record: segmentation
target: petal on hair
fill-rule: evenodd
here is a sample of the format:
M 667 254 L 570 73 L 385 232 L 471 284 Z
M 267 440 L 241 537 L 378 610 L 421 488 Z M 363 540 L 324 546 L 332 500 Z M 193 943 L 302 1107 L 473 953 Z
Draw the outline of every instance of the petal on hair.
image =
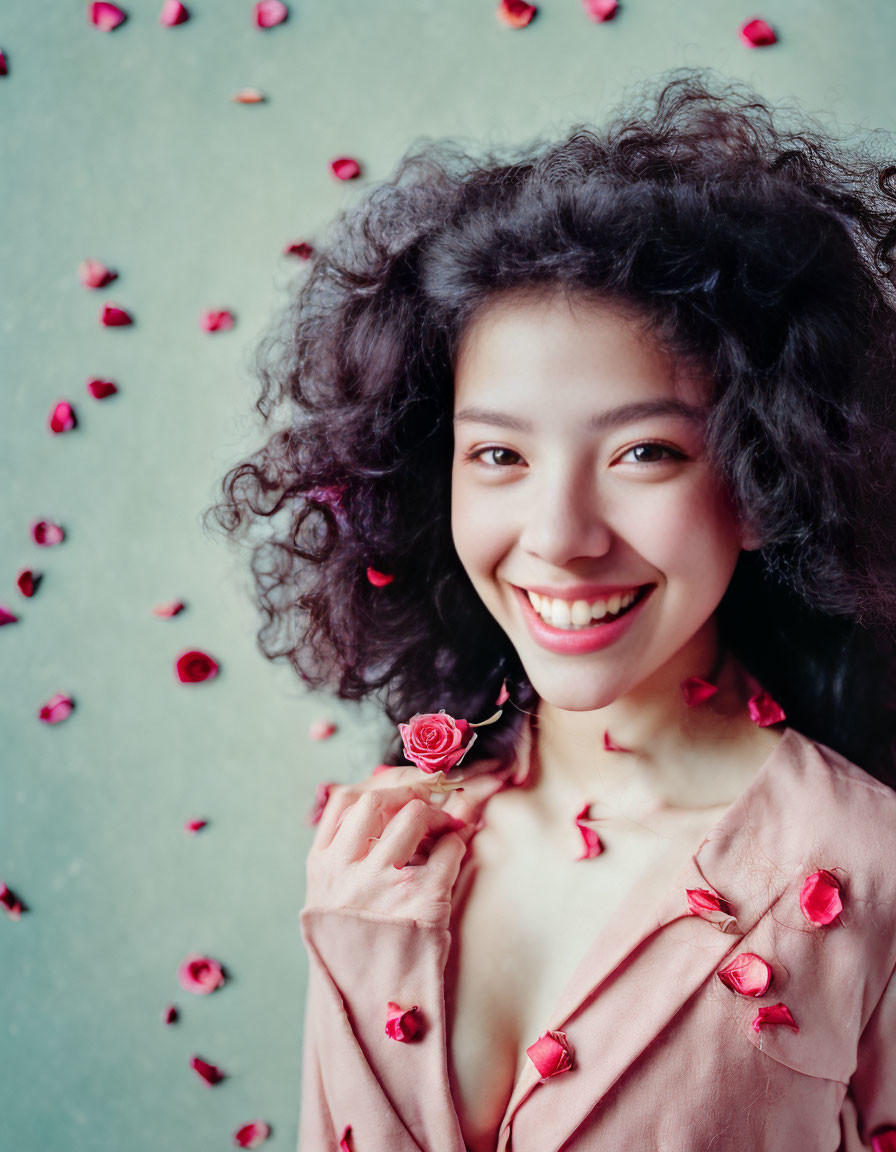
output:
M 190 1067 L 209 1085 L 214 1085 L 225 1079 L 225 1075 L 220 1068 L 202 1059 L 201 1057 L 195 1055 L 190 1058 Z
M 540 1073 L 542 1082 L 554 1075 L 570 1070 L 573 1066 L 573 1055 L 565 1033 L 561 1031 L 548 1030 L 537 1041 L 526 1049 L 527 1055 Z
M 233 102 L 238 102 L 242 104 L 255 104 L 265 102 L 266 98 L 264 94 L 256 88 L 247 87 L 241 89 L 231 98 Z
M 506 677 L 502 682 L 501 688 L 495 703 L 499 707 L 505 703 L 509 698 L 509 693 L 506 684 Z
M 5 883 L 0 882 L 0 906 L 11 921 L 19 921 L 24 907 L 22 902 Z
M 842 912 L 843 908 L 840 892 L 841 886 L 836 876 L 828 869 L 821 869 L 806 877 L 801 888 L 800 897 L 800 908 L 806 920 L 814 926 L 827 926 Z
M 354 1152 L 354 1147 L 351 1134 L 352 1130 L 350 1125 L 345 1127 L 345 1128 L 340 1139 L 339 1148 L 339 1152 Z
M 66 401 L 58 401 L 51 412 L 48 421 L 49 430 L 54 434 L 60 434 L 74 429 L 77 424 L 75 413 L 70 403 Z
M 99 261 L 91 259 L 85 259 L 79 266 L 79 278 L 83 286 L 92 289 L 96 289 L 106 286 L 117 278 L 118 274 L 107 267 Z
M 765 994 L 772 981 L 772 970 L 769 964 L 755 953 L 745 952 L 734 958 L 728 965 L 717 971 L 717 976 L 726 987 L 742 996 L 757 997 Z
M 877 1129 L 871 1136 L 871 1142 L 872 1152 L 896 1152 L 896 1127 L 891 1126 Z
M 366 571 L 367 578 L 370 583 L 377 587 L 383 587 L 391 583 L 394 579 L 393 575 L 380 572 L 372 567 L 368 567 Z
M 96 2 L 88 4 L 88 20 L 102 31 L 112 31 L 127 19 L 127 14 L 114 4 L 106 2 Z
M 48 700 L 38 711 L 38 717 L 42 722 L 52 725 L 58 724 L 69 717 L 74 708 L 74 700 L 69 696 L 62 693 L 57 693 Z
M 189 14 L 185 6 L 177 0 L 166 0 L 163 4 L 159 18 L 160 25 L 167 27 L 173 27 L 181 24 L 187 21 Z
M 212 958 L 196 953 L 190 953 L 181 963 L 177 970 L 177 978 L 179 983 L 184 990 L 201 995 L 209 994 L 225 983 L 225 976 L 219 963 Z
M 707 889 L 685 889 L 688 908 L 688 914 L 697 915 L 719 930 L 725 933 L 734 934 L 738 932 L 738 925 L 731 905 L 727 900 L 716 893 Z
M 337 784 L 336 780 L 317 783 L 314 803 L 306 816 L 306 825 L 313 826 L 319 822 L 329 798 L 330 792 Z
M 258 1147 L 267 1140 L 271 1133 L 270 1126 L 265 1122 L 257 1120 L 244 1125 L 233 1134 L 233 1142 L 236 1147 L 253 1149 Z
M 176 1022 L 179 1018 L 179 1013 L 175 1004 L 168 1004 L 162 1012 L 162 1020 L 164 1024 L 169 1025 Z
M 18 622 L 19 618 L 12 613 L 6 606 L 0 604 L 0 626 L 12 624 Z
M 211 332 L 230 330 L 234 327 L 235 319 L 233 313 L 228 310 L 225 309 L 221 310 L 207 310 L 202 312 L 200 316 L 200 326 L 204 331 Z
M 687 707 L 694 707 L 703 703 L 718 692 L 718 687 L 699 677 L 693 676 L 682 681 L 680 687 Z
M 778 723 L 786 719 L 786 715 L 780 705 L 766 692 L 762 691 L 751 697 L 748 702 L 748 709 L 751 720 L 759 726 L 764 727 Z
M 418 1015 L 419 1006 L 415 1005 L 408 1009 L 402 1009 L 396 1002 L 388 1002 L 385 1029 L 386 1036 L 399 1042 L 411 1042 L 420 1034 L 422 1023 Z
M 330 169 L 334 176 L 340 180 L 348 180 L 357 178 L 361 174 L 361 169 L 358 161 L 350 157 L 340 157 L 330 161 Z
M 501 0 L 496 13 L 499 20 L 506 25 L 513 28 L 525 27 L 531 22 L 537 11 L 536 7 L 522 0 Z
M 778 1004 L 760 1007 L 752 1023 L 752 1027 L 758 1033 L 761 1028 L 773 1025 L 783 1025 L 791 1028 L 796 1032 L 800 1031 L 794 1020 L 788 1007 L 783 1002 Z
M 772 45 L 778 41 L 774 31 L 768 23 L 761 19 L 756 18 L 744 23 L 739 31 L 739 39 L 749 47 L 759 47 Z
M 304 241 L 295 241 L 284 247 L 284 255 L 295 256 L 304 260 L 310 259 L 313 254 L 314 249 L 310 244 Z
M 185 603 L 178 600 L 167 602 L 154 605 L 151 610 L 156 617 L 163 619 L 170 619 L 180 614 L 185 608 Z
M 49 547 L 61 543 L 65 537 L 64 529 L 59 525 L 53 522 L 41 520 L 32 523 L 31 532 L 34 542 L 40 546 Z
M 108 326 L 112 327 L 132 325 L 133 321 L 132 317 L 127 311 L 116 305 L 110 304 L 105 304 L 101 312 L 99 318 L 102 326 Z
M 630 750 L 615 743 L 610 736 L 609 731 L 604 731 L 604 747 L 606 751 L 623 752 L 627 752 Z
M 590 817 L 590 803 L 586 803 L 575 817 L 575 821 L 584 842 L 583 854 L 575 859 L 580 860 L 595 858 L 603 852 L 603 845 L 594 826 L 601 818 Z
M 198 683 L 215 677 L 220 669 L 217 663 L 210 655 L 198 650 L 191 650 L 181 654 L 176 660 L 175 669 L 178 679 L 183 683 Z
M 617 0 L 583 0 L 583 6 L 586 13 L 593 22 L 603 22 L 612 19 L 615 15 L 618 9 L 618 4 Z
M 256 4 L 254 10 L 254 20 L 256 27 L 264 29 L 271 28 L 285 21 L 288 16 L 287 6 L 279 0 L 264 0 Z
M 328 739 L 338 730 L 336 724 L 326 719 L 319 719 L 311 723 L 309 730 L 309 736 L 316 741 L 322 741 Z
M 19 573 L 17 579 L 17 585 L 21 594 L 27 598 L 33 597 L 42 579 L 42 573 L 36 572 L 30 569 L 22 569 Z
M 97 378 L 92 378 L 87 381 L 86 388 L 90 395 L 97 400 L 101 400 L 116 393 L 118 389 L 115 383 L 110 380 L 104 380 Z
M 192 835 L 196 834 L 208 824 L 207 820 L 197 818 L 187 821 L 184 826 L 185 831 Z

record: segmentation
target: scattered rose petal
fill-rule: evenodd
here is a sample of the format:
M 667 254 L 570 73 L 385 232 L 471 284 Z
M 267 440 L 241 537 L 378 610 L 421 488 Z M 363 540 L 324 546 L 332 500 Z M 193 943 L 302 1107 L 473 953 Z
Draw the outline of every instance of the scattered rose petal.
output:
M 50 414 L 48 421 L 49 430 L 54 434 L 60 434 L 76 428 L 76 418 L 74 410 L 67 401 L 58 401 Z
M 98 400 L 102 400 L 118 392 L 117 384 L 110 380 L 104 380 L 97 378 L 92 378 L 87 381 L 86 388 L 89 394 L 94 398 Z
M 800 893 L 800 907 L 804 916 L 809 923 L 819 927 L 828 925 L 841 913 L 843 908 L 840 892 L 840 882 L 828 869 L 820 869 L 805 878 Z
M 202 828 L 206 827 L 208 822 L 203 819 L 191 819 L 185 823 L 184 827 L 186 832 L 192 835 L 197 834 Z
M 718 687 L 697 676 L 692 676 L 682 681 L 680 686 L 687 707 L 694 707 L 703 703 L 717 693 Z
M 228 310 L 205 310 L 200 317 L 200 327 L 205 331 L 210 332 L 230 330 L 234 327 L 235 319 L 234 315 Z
M 184 5 L 177 0 L 166 0 L 163 4 L 159 18 L 160 25 L 167 27 L 173 27 L 181 24 L 187 21 L 189 17 L 188 11 Z
M 65 537 L 64 529 L 59 525 L 53 522 L 41 520 L 31 523 L 31 534 L 34 542 L 40 546 L 49 547 L 61 543 Z
M 685 889 L 689 914 L 697 915 L 724 933 L 736 933 L 738 928 L 732 907 L 728 901 L 716 893 L 706 889 Z
M 256 1120 L 246 1124 L 233 1133 L 233 1142 L 236 1147 L 253 1149 L 259 1147 L 271 1135 L 271 1129 L 265 1122 Z
M 115 5 L 107 2 L 96 2 L 88 4 L 88 20 L 103 31 L 110 31 L 117 27 L 126 20 L 127 14 Z
M 167 1025 L 174 1023 L 179 1019 L 179 1012 L 175 1004 L 168 1004 L 162 1013 L 162 1021 Z
M 617 0 L 583 0 L 583 6 L 586 13 L 593 22 L 603 22 L 612 19 L 615 15 L 618 9 L 618 4 Z
M 419 1006 L 415 1005 L 411 1008 L 404 1010 L 395 1002 L 388 1002 L 385 1029 L 386 1036 L 400 1042 L 411 1042 L 420 1034 L 422 1023 L 418 1015 Z
M 256 4 L 254 10 L 254 22 L 257 27 L 265 29 L 275 26 L 285 21 L 288 15 L 287 6 L 279 0 L 264 0 Z
M 871 1136 L 871 1140 L 872 1152 L 896 1152 L 896 1127 L 890 1126 L 878 1129 Z
M 0 626 L 12 624 L 18 622 L 18 617 L 13 614 L 8 608 L 1 604 L 0 605 Z
M 198 650 L 191 650 L 181 654 L 177 659 L 175 666 L 177 677 L 183 683 L 198 683 L 212 678 L 217 675 L 219 667 L 216 661 L 206 653 Z
M 193 1055 L 190 1060 L 190 1066 L 208 1085 L 215 1085 L 225 1078 L 225 1074 L 216 1066 L 207 1062 L 198 1056 Z
M 340 1139 L 339 1148 L 339 1152 L 355 1152 L 351 1135 L 352 1130 L 350 1125 L 345 1127 L 345 1128 Z
M 242 104 L 255 104 L 265 102 L 266 98 L 264 94 L 258 89 L 246 87 L 240 90 L 231 98 L 233 102 L 238 102 Z
M 514 28 L 520 28 L 529 24 L 537 11 L 536 7 L 522 0 L 500 0 L 497 12 L 498 19 L 507 26 Z
M 398 767 L 383 763 L 384 764 L 380 764 L 374 768 L 371 774 L 374 776 L 383 772 L 392 770 L 393 768 Z
M 86 259 L 79 266 L 79 277 L 83 286 L 92 289 L 102 288 L 117 279 L 118 273 L 110 269 L 98 260 Z
M 786 719 L 786 715 L 780 705 L 766 692 L 762 691 L 751 697 L 747 704 L 751 720 L 759 726 L 764 727 L 778 723 Z
M 609 731 L 605 730 L 604 735 L 604 747 L 606 751 L 625 752 L 630 750 L 615 743 L 610 736 Z
M 775 33 L 769 24 L 763 20 L 757 18 L 746 22 L 739 30 L 739 39 L 749 47 L 759 47 L 773 45 L 777 40 Z
M 170 619 L 180 614 L 185 608 L 184 602 L 177 600 L 169 602 L 153 605 L 152 612 L 156 617 L 163 619 Z
M 754 953 L 745 952 L 734 958 L 728 965 L 717 971 L 717 976 L 726 987 L 742 996 L 757 997 L 765 994 L 772 981 L 772 969 L 766 961 Z
M 0 882 L 0 906 L 10 920 L 16 921 L 20 920 L 24 905 L 8 887 L 5 883 Z
M 340 157 L 331 161 L 330 166 L 331 172 L 340 180 L 348 180 L 356 178 L 360 175 L 361 171 L 360 165 L 355 159 L 348 157 Z
M 305 822 L 307 826 L 314 826 L 319 822 L 330 795 L 332 788 L 336 786 L 338 782 L 334 781 L 327 781 L 317 783 L 314 803 L 306 815 Z
M 38 717 L 41 721 L 52 725 L 62 722 L 68 718 L 74 707 L 74 701 L 70 696 L 58 692 L 39 709 Z
M 576 824 L 582 836 L 584 843 L 583 854 L 575 859 L 580 860 L 594 858 L 601 854 L 603 850 L 603 845 L 596 831 L 591 825 L 601 818 L 591 818 L 589 814 L 591 805 L 587 802 L 575 818 Z
M 19 573 L 17 579 L 17 585 L 21 594 L 28 599 L 33 596 L 37 590 L 42 579 L 42 573 L 36 572 L 30 569 L 22 569 Z
M 552 1076 L 570 1070 L 573 1065 L 573 1055 L 565 1033 L 548 1030 L 535 1043 L 526 1049 L 527 1055 L 535 1065 L 541 1076 L 541 1083 Z
M 336 724 L 324 719 L 319 719 L 311 724 L 309 728 L 309 734 L 311 738 L 317 741 L 322 741 L 328 739 L 338 730 Z
M 291 243 L 284 248 L 284 254 L 294 256 L 304 260 L 310 259 L 313 254 L 314 249 L 310 244 L 304 241 L 296 241 Z
M 760 1007 L 752 1023 L 754 1030 L 758 1033 L 762 1027 L 773 1025 L 784 1025 L 791 1028 L 796 1032 L 800 1031 L 787 1006 L 782 1003 Z
M 0 76 L 4 76 L 8 75 L 8 66 L 7 59 L 4 52 L 0 49 Z
M 126 326 L 133 324 L 133 319 L 127 311 L 118 306 L 111 304 L 105 304 L 100 314 L 100 323 L 104 326 Z
M 367 578 L 370 583 L 377 587 L 383 587 L 394 581 L 394 576 L 389 574 L 385 574 L 369 566 L 366 571 Z
M 506 684 L 506 677 L 502 682 L 501 688 L 498 696 L 495 702 L 497 706 L 503 705 L 509 698 L 509 693 Z
M 442 709 L 437 713 L 415 714 L 409 722 L 397 724 L 402 738 L 404 755 L 426 774 L 447 771 L 459 765 L 478 736 L 466 720 L 453 718 Z
M 225 983 L 225 976 L 219 963 L 212 958 L 195 953 L 190 953 L 180 964 L 177 971 L 177 979 L 183 989 L 196 994 L 204 995 L 210 993 Z

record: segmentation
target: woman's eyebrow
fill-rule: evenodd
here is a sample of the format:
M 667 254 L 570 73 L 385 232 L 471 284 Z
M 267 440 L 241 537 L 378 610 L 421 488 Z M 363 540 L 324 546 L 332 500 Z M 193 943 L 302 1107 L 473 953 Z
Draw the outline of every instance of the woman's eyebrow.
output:
M 627 404 L 592 415 L 587 424 L 589 430 L 602 431 L 653 416 L 677 416 L 703 424 L 707 409 L 672 398 L 664 398 Z M 452 417 L 455 424 L 463 422 L 490 424 L 524 432 L 532 432 L 532 426 L 529 421 L 513 415 L 481 407 L 472 406 L 461 409 Z

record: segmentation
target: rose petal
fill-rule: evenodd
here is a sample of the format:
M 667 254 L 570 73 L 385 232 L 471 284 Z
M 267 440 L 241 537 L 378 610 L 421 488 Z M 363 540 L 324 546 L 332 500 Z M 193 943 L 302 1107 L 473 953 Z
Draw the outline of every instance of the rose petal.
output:
M 258 1147 L 270 1136 L 271 1130 L 268 1124 L 260 1120 L 256 1120 L 244 1125 L 233 1134 L 233 1144 L 238 1147 L 251 1149 Z
M 88 4 L 88 20 L 103 31 L 110 31 L 117 27 L 126 20 L 127 14 L 115 5 L 107 2 L 95 2 Z
M 126 326 L 133 324 L 133 319 L 127 311 L 116 305 L 110 304 L 105 304 L 100 314 L 100 323 L 104 326 Z
M 399 1042 L 411 1042 L 421 1033 L 422 1023 L 417 1014 L 419 1010 L 419 1005 L 403 1010 L 396 1002 L 388 1002 L 385 1029 L 386 1036 Z
M 163 4 L 159 18 L 159 24 L 165 27 L 171 27 L 179 25 L 187 21 L 189 14 L 184 5 L 177 0 L 166 0 Z
M 322 741 L 328 739 L 338 730 L 336 724 L 324 719 L 319 719 L 311 723 L 309 730 L 309 734 L 311 738 L 317 741 Z
M 169 602 L 161 603 L 153 606 L 151 610 L 156 617 L 163 619 L 170 619 L 180 614 L 185 608 L 184 602 L 177 600 Z
M 76 418 L 74 410 L 67 401 L 58 401 L 50 414 L 48 421 L 49 430 L 54 434 L 60 434 L 76 428 Z
M 264 94 L 259 90 L 254 88 L 242 88 L 231 98 L 233 102 L 238 102 L 242 104 L 255 104 L 265 102 L 266 98 Z
M 751 697 L 747 704 L 751 720 L 759 726 L 764 727 L 778 723 L 786 719 L 786 715 L 780 705 L 766 692 L 762 691 Z
M 338 784 L 335 780 L 317 783 L 314 803 L 306 815 L 305 822 L 307 826 L 313 826 L 318 823 L 322 815 L 332 789 Z
M 611 739 L 609 732 L 605 729 L 604 736 L 604 747 L 606 751 L 623 752 L 628 752 L 628 749 L 617 744 Z
M 738 928 L 731 904 L 718 894 L 707 889 L 685 889 L 688 908 L 688 914 L 697 915 L 722 932 L 732 934 L 737 932 Z
M 339 1152 L 354 1152 L 354 1147 L 351 1135 L 352 1130 L 350 1125 L 345 1127 L 345 1128 L 340 1139 L 339 1148 Z
M 183 653 L 176 660 L 175 668 L 178 679 L 183 683 L 198 683 L 215 677 L 220 669 L 217 663 L 210 655 L 198 650 L 191 650 Z
M 389 574 L 385 574 L 369 566 L 366 571 L 367 578 L 370 583 L 377 587 L 383 587 L 394 581 L 394 576 Z
M 348 180 L 356 178 L 360 175 L 361 171 L 359 163 L 354 159 L 350 157 L 340 157 L 330 161 L 330 168 L 332 173 L 340 180 Z
M 499 707 L 505 703 L 509 698 L 509 692 L 507 691 L 506 678 L 502 681 L 501 688 L 495 703 Z
M 575 817 L 575 821 L 584 841 L 584 847 L 583 854 L 575 859 L 580 860 L 594 858 L 601 854 L 603 850 L 603 845 L 596 831 L 591 825 L 602 818 L 592 818 L 589 814 L 591 803 L 586 803 Z
M 525 1050 L 540 1074 L 542 1083 L 551 1076 L 570 1070 L 573 1065 L 573 1055 L 565 1032 L 548 1030 L 537 1041 Z
M 497 12 L 498 19 L 506 25 L 513 28 L 520 28 L 529 24 L 537 12 L 537 8 L 523 0 L 500 0 Z
M 821 869 L 806 877 L 801 888 L 800 897 L 800 908 L 808 923 L 819 927 L 829 925 L 842 912 L 843 908 L 840 892 L 840 882 L 833 873 L 826 869 Z
M 215 960 L 197 953 L 190 953 L 180 964 L 177 971 L 177 979 L 183 989 L 193 993 L 203 995 L 208 994 L 224 984 L 226 979 L 220 964 Z
M 8 608 L 1 604 L 0 605 L 0 626 L 8 625 L 18 622 L 19 618 L 12 613 Z
M 10 920 L 16 921 L 20 920 L 24 905 L 8 887 L 5 883 L 0 882 L 0 906 Z
M 896 1152 L 896 1127 L 892 1126 L 888 1126 L 877 1130 L 871 1134 L 871 1142 L 872 1152 Z
M 0 52 L 0 76 L 4 76 L 8 75 L 8 64 L 6 56 L 2 49 Z
M 746 22 L 739 30 L 739 39 L 749 47 L 759 47 L 773 45 L 777 40 L 775 33 L 769 24 L 763 20 L 757 18 Z
M 108 268 L 98 260 L 86 259 L 79 266 L 79 278 L 83 286 L 92 289 L 102 288 L 117 279 L 118 273 Z
M 167 1025 L 174 1023 L 179 1019 L 179 1012 L 175 1004 L 168 1004 L 162 1013 L 162 1021 Z
M 284 248 L 284 254 L 294 256 L 304 260 L 310 259 L 313 254 L 314 249 L 310 244 L 304 241 L 296 241 L 291 243 Z
M 395 766 L 383 763 L 375 767 L 370 775 L 374 776 L 381 773 L 386 771 L 390 771 L 399 766 Z
M 33 596 L 37 590 L 42 579 L 42 574 L 29 569 L 21 569 L 17 578 L 17 585 L 21 594 L 25 597 L 29 598 Z
M 38 718 L 43 722 L 53 725 L 61 722 L 67 719 L 73 710 L 75 701 L 69 696 L 62 693 L 57 693 L 52 697 L 39 709 Z
M 31 535 L 37 545 L 47 547 L 57 545 L 63 541 L 65 537 L 64 529 L 59 525 L 53 522 L 41 520 L 31 523 Z
M 755 953 L 745 952 L 734 958 L 728 965 L 717 971 L 717 976 L 726 987 L 742 996 L 757 997 L 765 994 L 772 981 L 772 970 L 769 964 Z
M 774 1005 L 764 1006 L 759 1008 L 756 1016 L 752 1022 L 753 1029 L 758 1033 L 761 1028 L 773 1025 L 785 1025 L 798 1033 L 799 1029 L 786 1005 L 781 1002 Z
M 208 822 L 203 819 L 191 819 L 185 823 L 184 827 L 186 832 L 192 835 L 196 834 L 203 828 L 207 826 Z
M 478 736 L 466 720 L 453 718 L 442 709 L 437 713 L 415 714 L 408 723 L 397 725 L 401 734 L 405 756 L 426 773 L 446 772 L 459 765 Z
M 288 15 L 288 10 L 285 4 L 277 0 L 264 0 L 256 4 L 254 10 L 254 20 L 256 27 L 264 29 L 272 27 L 285 21 Z
M 703 703 L 718 692 L 718 687 L 697 676 L 692 676 L 682 681 L 680 687 L 687 707 L 694 707 Z
M 612 19 L 615 15 L 618 9 L 618 4 L 617 0 L 583 0 L 583 6 L 586 13 L 593 22 L 603 22 Z
M 206 310 L 200 314 L 200 327 L 205 331 L 210 332 L 231 330 L 234 327 L 235 319 L 234 315 L 228 310 Z
M 207 1062 L 200 1057 L 193 1055 L 190 1060 L 190 1066 L 208 1085 L 215 1085 L 225 1078 L 225 1074 L 216 1066 Z
M 90 395 L 97 400 L 102 400 L 118 392 L 117 384 L 110 380 L 104 380 L 97 378 L 92 378 L 87 381 L 86 388 Z

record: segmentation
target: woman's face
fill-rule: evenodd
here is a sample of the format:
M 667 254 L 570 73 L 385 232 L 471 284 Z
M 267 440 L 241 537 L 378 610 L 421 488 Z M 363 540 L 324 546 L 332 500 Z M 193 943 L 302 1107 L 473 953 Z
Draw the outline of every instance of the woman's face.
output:
M 598 708 L 639 687 L 649 689 L 651 677 L 705 672 L 706 653 L 715 646 L 714 613 L 746 543 L 727 495 L 703 457 L 705 384 L 675 367 L 624 314 L 594 300 L 550 295 L 537 300 L 509 296 L 494 299 L 481 310 L 462 337 L 455 372 L 455 440 L 452 473 L 452 533 L 458 556 L 481 599 L 512 642 L 537 693 L 555 706 L 576 711 Z M 543 622 L 523 589 L 540 589 L 572 606 L 551 605 Z

